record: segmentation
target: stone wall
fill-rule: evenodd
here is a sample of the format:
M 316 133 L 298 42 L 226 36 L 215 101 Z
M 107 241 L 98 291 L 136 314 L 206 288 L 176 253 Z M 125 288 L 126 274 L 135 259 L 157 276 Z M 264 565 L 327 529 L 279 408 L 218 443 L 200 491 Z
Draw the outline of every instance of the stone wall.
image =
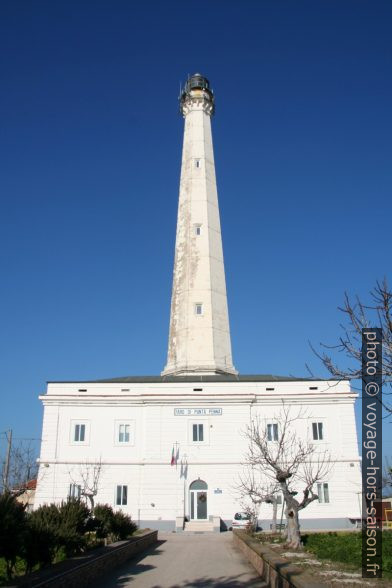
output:
M 319 582 L 309 574 L 303 571 L 297 566 L 292 565 L 285 560 L 279 558 L 273 550 L 263 545 L 254 539 L 244 531 L 233 531 L 233 539 L 234 545 L 240 549 L 251 564 L 262 578 L 270 587 L 289 588 L 315 588 L 327 585 Z
M 121 541 L 99 549 L 94 552 L 87 555 L 75 558 L 56 564 L 49 569 L 33 574 L 27 578 L 22 578 L 17 587 L 34 588 L 77 588 L 94 584 L 97 579 L 102 577 L 107 572 L 126 562 L 129 559 L 145 550 L 156 543 L 158 539 L 158 532 L 148 530 L 126 541 Z

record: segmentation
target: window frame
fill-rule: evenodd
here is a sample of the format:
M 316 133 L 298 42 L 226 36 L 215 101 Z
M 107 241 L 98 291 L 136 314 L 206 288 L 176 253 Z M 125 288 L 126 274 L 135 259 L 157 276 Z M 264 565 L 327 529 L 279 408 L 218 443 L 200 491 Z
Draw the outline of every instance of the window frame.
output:
M 134 446 L 135 442 L 135 421 L 131 419 L 116 419 L 114 425 L 114 445 L 120 447 L 125 447 Z M 129 441 L 120 441 L 120 426 L 129 426 Z
M 128 484 L 117 484 L 115 488 L 115 506 L 128 506 Z M 125 501 L 124 499 L 124 495 L 125 494 Z M 124 489 L 125 489 L 125 493 L 124 493 Z
M 194 306 L 194 314 L 199 317 L 204 315 L 204 311 L 203 304 L 202 302 L 196 302 Z M 198 312 L 198 307 L 200 307 L 201 312 Z
M 198 446 L 209 445 L 209 420 L 207 419 L 194 417 L 188 421 L 188 440 L 190 445 Z M 193 426 L 203 427 L 203 440 L 193 440 Z M 198 437 L 199 435 L 199 428 L 198 430 Z
M 69 485 L 68 493 L 67 497 L 79 500 L 81 499 L 81 495 L 82 489 L 81 484 L 71 483 Z M 75 489 L 77 489 L 77 492 L 75 492 Z
M 317 419 L 319 420 L 312 420 L 311 423 L 311 433 L 312 441 L 317 442 L 321 442 L 325 441 L 325 423 L 321 420 Z M 315 431 L 315 427 L 316 425 L 317 437 L 316 439 L 314 435 Z M 321 427 L 321 439 L 320 436 L 320 425 Z
M 90 439 L 90 421 L 83 419 L 72 419 L 70 425 L 70 444 L 79 446 L 82 445 L 89 445 Z M 84 426 L 84 436 L 83 440 L 75 440 L 76 432 L 76 427 Z
M 330 494 L 329 483 L 327 482 L 319 482 L 321 483 L 317 483 L 317 487 L 318 503 L 321 504 L 329 504 L 330 502 Z
M 279 440 L 279 427 L 278 423 L 273 421 L 268 421 L 270 422 L 266 422 L 266 431 L 267 441 L 270 443 L 277 443 Z M 271 430 L 271 437 L 270 439 L 269 430 Z

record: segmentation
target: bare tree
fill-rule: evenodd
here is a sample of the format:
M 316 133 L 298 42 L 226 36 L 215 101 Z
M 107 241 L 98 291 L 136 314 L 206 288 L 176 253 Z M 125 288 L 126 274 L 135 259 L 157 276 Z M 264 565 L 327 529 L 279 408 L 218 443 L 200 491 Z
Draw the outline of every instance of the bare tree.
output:
M 236 488 L 240 496 L 241 506 L 246 513 L 257 523 L 259 510 L 262 503 L 271 504 L 273 508 L 272 523 L 271 531 L 276 534 L 277 526 L 277 517 L 278 495 L 280 488 L 277 482 L 265 479 L 263 480 L 257 479 L 255 469 L 253 465 L 247 464 L 244 471 L 239 477 L 239 482 Z
M 324 481 L 330 472 L 332 467 L 330 456 L 327 451 L 319 452 L 313 444 L 299 435 L 296 430 L 295 423 L 305 417 L 301 410 L 293 417 L 290 413 L 290 409 L 284 406 L 276 419 L 280 427 L 278 441 L 271 441 L 268 437 L 267 431 L 258 418 L 246 429 L 246 436 L 249 442 L 247 461 L 250 466 L 254 468 L 261 480 L 268 480 L 273 483 L 277 483 L 284 497 L 286 506 L 287 532 L 287 546 L 298 550 L 301 546 L 299 518 L 299 512 L 318 499 L 318 495 L 314 492 L 315 485 Z M 295 498 L 300 485 L 303 495 L 301 500 Z
M 70 477 L 73 485 L 80 487 L 80 495 L 86 498 L 90 504 L 91 511 L 93 510 L 95 505 L 95 497 L 98 493 L 99 483 L 102 472 L 102 462 L 100 458 L 99 461 L 91 462 L 86 461 L 86 462 L 80 465 L 76 479 L 73 472 L 69 472 Z
M 343 379 L 361 379 L 362 345 L 362 329 L 377 326 L 382 329 L 382 343 L 383 357 L 382 378 L 385 385 L 390 386 L 392 382 L 392 292 L 389 287 L 386 278 L 381 282 L 377 282 L 375 287 L 370 293 L 371 300 L 368 305 L 363 304 L 359 298 L 350 299 L 349 295 L 345 292 L 345 299 L 343 307 L 338 307 L 345 317 L 345 321 L 341 326 L 342 332 L 337 343 L 332 345 L 320 344 L 323 350 L 319 352 L 312 347 L 313 351 L 322 362 L 326 369 L 335 377 Z M 349 367 L 345 367 L 336 361 L 334 353 L 341 353 L 346 359 L 341 363 L 348 362 Z M 383 405 L 388 414 L 392 414 L 392 403 L 384 403 Z M 386 392 L 384 387 L 384 394 L 391 394 Z
M 30 440 L 22 440 L 16 444 L 13 444 L 10 448 L 9 458 L 3 468 L 3 477 L 2 475 L 3 490 L 11 492 L 15 496 L 22 495 L 29 487 L 28 483 L 37 478 L 38 469 L 37 460 L 37 452 L 35 447 Z

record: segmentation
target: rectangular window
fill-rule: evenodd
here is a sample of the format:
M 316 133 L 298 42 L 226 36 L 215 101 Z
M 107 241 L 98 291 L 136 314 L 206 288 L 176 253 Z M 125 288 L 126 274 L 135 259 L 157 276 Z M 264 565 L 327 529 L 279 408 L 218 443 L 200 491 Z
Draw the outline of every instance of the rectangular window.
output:
M 271 424 L 267 424 L 267 437 L 268 441 L 278 441 L 278 424 L 274 423 L 269 423 Z
M 329 503 L 329 490 L 328 483 L 318 483 L 317 485 L 317 489 L 318 499 L 319 503 Z
M 201 315 L 203 314 L 203 305 L 200 303 L 196 303 L 195 306 L 195 314 L 200 316 Z
M 128 489 L 127 485 L 117 485 L 116 494 L 116 505 L 120 506 L 124 506 L 127 505 L 127 489 Z
M 313 440 L 323 440 L 323 423 L 321 422 L 314 422 L 312 424 Z
M 74 427 L 74 441 L 77 442 L 84 442 L 85 440 L 85 433 L 86 425 L 84 424 L 75 424 Z
M 118 431 L 118 442 L 121 443 L 129 443 L 130 439 L 130 425 L 128 424 L 119 424 Z
M 201 234 L 201 225 L 197 224 L 195 226 L 194 224 L 195 234 L 196 236 L 200 236 Z
M 200 168 L 201 167 L 201 163 L 200 159 L 195 159 L 195 166 L 196 168 Z
M 204 440 L 204 425 L 202 424 L 193 424 L 192 429 L 193 437 L 193 441 L 196 442 L 203 442 Z
M 81 496 L 81 486 L 76 484 L 70 484 L 69 486 L 69 490 L 68 497 L 71 498 L 75 498 L 79 499 Z

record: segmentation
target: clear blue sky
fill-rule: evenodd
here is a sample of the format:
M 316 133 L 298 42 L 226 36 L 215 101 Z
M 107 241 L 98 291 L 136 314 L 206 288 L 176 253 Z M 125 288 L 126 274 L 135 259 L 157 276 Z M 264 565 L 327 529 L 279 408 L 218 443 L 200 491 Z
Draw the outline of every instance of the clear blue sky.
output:
M 157 374 L 165 367 L 183 124 L 178 112 L 179 82 L 197 70 L 209 78 L 217 96 L 213 127 L 234 359 L 239 372 L 307 375 L 305 364 L 310 364 L 316 375 L 326 376 L 307 343 L 335 342 L 339 334 L 340 306 L 345 290 L 365 298 L 377 279 L 391 275 L 391 265 L 392 5 L 391 1 L 335 0 L 225 0 L 182 2 L 3 0 L 0 7 L 1 142 L 0 329 L 1 394 L 0 431 L 13 427 L 16 437 L 40 437 L 42 412 L 37 396 L 45 391 L 46 380 L 78 380 L 131 375 Z M 392 455 L 391 442 L 384 451 Z

